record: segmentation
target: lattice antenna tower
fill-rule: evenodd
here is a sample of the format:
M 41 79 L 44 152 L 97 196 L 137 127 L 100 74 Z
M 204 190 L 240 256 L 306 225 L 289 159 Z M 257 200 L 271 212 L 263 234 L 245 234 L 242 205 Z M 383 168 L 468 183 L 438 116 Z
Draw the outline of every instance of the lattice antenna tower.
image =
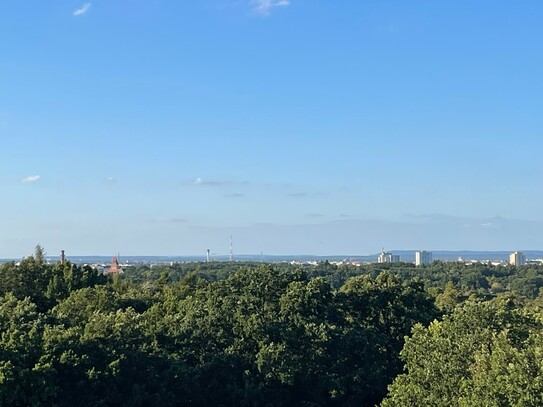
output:
M 233 257 L 233 243 L 232 234 L 230 237 L 230 250 L 229 261 L 232 262 L 233 262 L 234 258 Z

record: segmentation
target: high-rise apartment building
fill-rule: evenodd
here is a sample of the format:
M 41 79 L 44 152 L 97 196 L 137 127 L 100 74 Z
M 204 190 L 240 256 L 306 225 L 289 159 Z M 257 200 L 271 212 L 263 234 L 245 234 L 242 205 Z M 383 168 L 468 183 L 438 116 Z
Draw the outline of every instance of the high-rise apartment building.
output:
M 526 257 L 522 252 L 516 251 L 512 253 L 511 253 L 509 257 L 509 263 L 514 266 L 522 266 L 526 264 Z
M 415 265 L 417 266 L 428 265 L 432 263 L 432 252 L 424 251 L 417 251 L 415 254 Z

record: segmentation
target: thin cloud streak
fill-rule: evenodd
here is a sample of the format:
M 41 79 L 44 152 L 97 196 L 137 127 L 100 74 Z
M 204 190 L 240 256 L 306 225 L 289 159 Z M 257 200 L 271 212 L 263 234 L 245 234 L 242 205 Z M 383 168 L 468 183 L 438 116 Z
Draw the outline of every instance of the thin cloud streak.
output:
M 199 177 L 187 183 L 190 185 L 199 186 L 219 187 L 222 186 L 245 186 L 249 185 L 249 182 L 245 181 L 222 180 L 204 179 Z
M 252 0 L 251 3 L 253 7 L 253 11 L 261 15 L 269 15 L 272 9 L 278 7 L 286 7 L 290 5 L 290 0 Z
M 75 10 L 74 9 L 73 16 L 79 16 L 83 15 L 89 11 L 92 5 L 92 3 L 85 3 L 79 8 Z
M 35 176 L 29 176 L 22 179 L 22 183 L 32 183 L 37 181 L 42 177 L 38 175 L 33 175 Z

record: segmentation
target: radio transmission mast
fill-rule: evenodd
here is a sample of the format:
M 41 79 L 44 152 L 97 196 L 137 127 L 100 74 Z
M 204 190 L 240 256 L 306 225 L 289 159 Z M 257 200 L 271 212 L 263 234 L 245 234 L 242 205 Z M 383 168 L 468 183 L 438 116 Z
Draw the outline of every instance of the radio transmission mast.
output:
M 233 260 L 233 243 L 232 234 L 230 237 L 230 250 L 229 261 L 232 262 L 233 262 L 234 258 Z

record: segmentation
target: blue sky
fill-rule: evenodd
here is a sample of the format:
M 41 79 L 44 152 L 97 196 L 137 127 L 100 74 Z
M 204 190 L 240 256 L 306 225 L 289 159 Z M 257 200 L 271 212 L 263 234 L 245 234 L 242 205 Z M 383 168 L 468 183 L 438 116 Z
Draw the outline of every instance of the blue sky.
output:
M 368 254 L 381 249 L 504 250 L 543 249 L 543 206 L 541 153 L 542 149 L 543 56 L 541 52 L 543 5 L 540 1 L 427 1 L 347 0 L 340 2 L 312 0 L 97 0 L 86 2 L 65 0 L 28 3 L 5 0 L 0 6 L 0 258 L 29 254 L 38 242 L 52 255 L 63 249 L 76 255 L 112 253 L 166 255 L 228 252 L 230 234 L 234 236 L 234 250 L 239 253 L 298 254 Z

